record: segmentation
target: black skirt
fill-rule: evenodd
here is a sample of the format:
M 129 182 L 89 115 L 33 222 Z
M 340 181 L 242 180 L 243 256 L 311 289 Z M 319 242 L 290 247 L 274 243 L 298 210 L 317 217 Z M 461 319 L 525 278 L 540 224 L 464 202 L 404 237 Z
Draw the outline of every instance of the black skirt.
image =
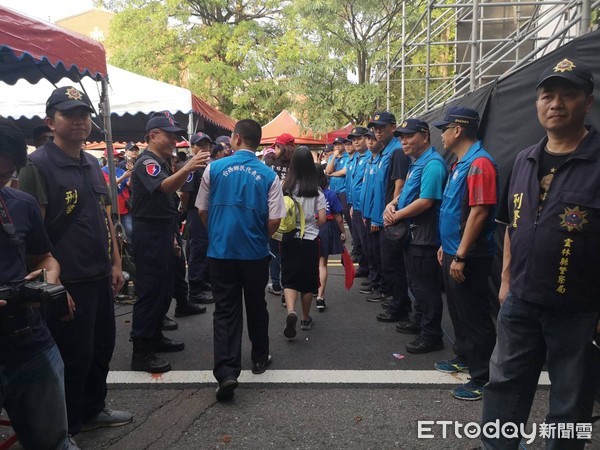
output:
M 343 245 L 340 236 L 340 232 L 336 220 L 327 220 L 326 223 L 321 226 L 319 230 L 320 248 L 320 256 L 327 258 L 330 255 L 337 255 L 343 253 Z
M 313 240 L 299 239 L 293 239 L 281 243 L 281 283 L 283 287 L 296 290 L 302 293 L 315 292 L 318 288 L 319 279 L 318 264 L 318 238 Z

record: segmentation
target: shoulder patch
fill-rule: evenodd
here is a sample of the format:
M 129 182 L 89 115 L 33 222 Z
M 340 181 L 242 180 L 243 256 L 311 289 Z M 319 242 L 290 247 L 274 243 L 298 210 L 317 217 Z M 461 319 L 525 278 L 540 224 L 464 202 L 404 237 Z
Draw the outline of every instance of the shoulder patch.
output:
M 193 179 L 194 175 L 194 172 L 191 172 L 186 179 L 186 183 L 190 183 Z
M 145 166 L 146 172 L 149 176 L 156 177 L 161 172 L 161 168 L 160 164 L 156 161 L 152 159 L 148 159 L 148 160 L 142 162 Z

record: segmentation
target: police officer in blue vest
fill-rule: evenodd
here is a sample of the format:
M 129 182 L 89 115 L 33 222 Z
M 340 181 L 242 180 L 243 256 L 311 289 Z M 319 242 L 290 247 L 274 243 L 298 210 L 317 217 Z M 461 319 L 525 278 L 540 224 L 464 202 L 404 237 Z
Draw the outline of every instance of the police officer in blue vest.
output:
M 173 173 L 170 161 L 178 139 L 185 132 L 169 112 L 165 111 L 151 116 L 146 126 L 146 140 L 148 147 L 138 158 L 132 173 L 134 253 L 137 275 L 136 292 L 138 297 L 133 309 L 131 338 L 133 345 L 131 365 L 132 370 L 159 373 L 168 371 L 172 368 L 169 362 L 157 356 L 155 352 L 176 352 L 184 349 L 184 343 L 166 338 L 162 333 L 162 322 L 172 300 L 174 288 L 176 256 L 182 251 L 177 240 L 177 191 L 194 171 L 205 166 L 210 156 L 209 152 L 201 152 L 190 158 L 180 170 Z
M 65 365 L 65 391 L 70 435 L 85 429 L 123 425 L 133 420 L 130 413 L 106 409 L 105 399 L 107 391 L 106 379 L 115 343 L 114 297 L 122 288 L 124 281 L 112 221 L 106 210 L 109 199 L 107 186 L 96 158 L 82 150 L 82 145 L 91 132 L 91 103 L 86 95 L 74 87 L 68 86 L 55 89 L 46 102 L 46 123 L 53 132 L 55 140 L 47 142 L 29 156 L 30 162 L 20 174 L 21 188 L 36 197 L 42 210 L 46 230 L 54 248 L 53 254 L 61 265 L 61 281 L 71 296 L 76 308 L 73 320 L 65 322 L 52 317 L 48 317 L 48 325 L 59 348 Z
M 214 375 L 219 384 L 216 394 L 217 401 L 227 401 L 233 397 L 241 370 L 241 343 L 243 324 L 242 296 L 246 307 L 248 334 L 251 342 L 252 373 L 263 374 L 272 360 L 269 350 L 268 324 L 269 316 L 265 299 L 265 290 L 269 274 L 269 239 L 278 228 L 285 211 L 281 183 L 276 173 L 256 157 L 255 152 L 260 143 L 262 130 L 257 122 L 247 119 L 237 123 L 232 134 L 231 147 L 235 152 L 232 156 L 211 162 L 204 173 L 196 202 L 201 218 L 208 228 L 209 238 L 208 253 L 212 287 L 215 300 L 214 323 Z
M 452 390 L 452 396 L 462 400 L 481 400 L 483 386 L 489 379 L 489 359 L 495 343 L 495 330 L 490 309 L 488 279 L 490 274 L 494 250 L 493 239 L 495 228 L 494 218 L 498 199 L 498 176 L 495 162 L 478 139 L 479 115 L 474 109 L 455 106 L 448 108 L 443 119 L 433 124 L 442 131 L 442 140 L 445 150 L 450 151 L 458 158 L 452 166 L 443 196 L 440 214 L 440 228 L 441 246 L 438 252 L 438 258 L 441 265 L 450 316 L 454 327 L 455 341 L 453 348 L 456 358 L 435 363 L 435 369 L 446 373 L 469 372 L 471 381 Z
M 518 154 L 501 200 L 497 220 L 507 225 L 505 236 L 502 281 L 499 296 L 501 306 L 498 318 L 498 339 L 490 364 L 490 379 L 484 390 L 482 424 L 498 421 L 501 426 L 508 422 L 518 425 L 526 425 L 542 367 L 546 365 L 551 380 L 549 410 L 545 422 L 548 426 L 547 449 L 583 449 L 586 441 L 579 435 L 591 435 L 592 429 L 591 418 L 595 391 L 600 379 L 600 349 L 592 343 L 595 334 L 597 346 L 600 342 L 600 142 L 600 133 L 584 123 L 594 103 L 594 82 L 590 68 L 573 58 L 555 59 L 542 73 L 537 86 L 537 117 L 547 134 L 541 141 Z M 521 438 L 516 431 L 513 436 L 482 437 L 485 449 L 516 449 Z
M 350 212 L 353 233 L 353 249 L 359 267 L 356 271 L 355 278 L 368 277 L 369 273 L 369 265 L 366 252 L 367 231 L 364 223 L 362 217 L 360 200 L 366 162 L 371 155 L 367 148 L 367 140 L 366 136 L 369 131 L 366 127 L 354 127 L 348 137 L 352 142 L 354 150 L 353 156 L 348 162 L 346 169 L 346 189 Z
M 413 321 L 407 320 L 399 323 L 395 326 L 398 332 L 418 335 L 415 340 L 405 345 L 409 353 L 424 353 L 443 349 L 441 321 L 443 310 L 441 291 L 441 274 L 436 254 L 440 245 L 439 230 L 439 211 L 443 191 L 447 176 L 447 167 L 444 160 L 430 143 L 430 132 L 427 122 L 415 118 L 406 120 L 395 130 L 394 135 L 401 139 L 402 151 L 412 159 L 405 184 L 399 198 L 394 200 L 386 209 L 384 216 L 385 225 L 389 226 L 403 220 L 410 229 L 409 243 L 404 250 L 404 256 L 409 286 L 414 297 L 416 313 Z

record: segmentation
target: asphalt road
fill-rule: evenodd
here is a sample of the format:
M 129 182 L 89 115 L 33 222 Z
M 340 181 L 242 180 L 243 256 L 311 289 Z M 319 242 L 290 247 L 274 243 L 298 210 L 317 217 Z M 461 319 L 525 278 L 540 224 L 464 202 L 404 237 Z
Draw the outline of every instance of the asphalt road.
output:
M 166 355 L 175 370 L 161 377 L 129 372 L 131 345 L 128 341 L 132 306 L 116 304 L 117 343 L 111 367 L 108 407 L 132 411 L 134 422 L 121 428 L 102 429 L 80 434 L 75 438 L 82 449 L 264 449 L 304 449 L 315 448 L 354 449 L 389 448 L 412 449 L 469 449 L 478 447 L 478 440 L 458 436 L 451 428 L 444 439 L 442 425 L 432 425 L 428 438 L 419 437 L 419 421 L 455 421 L 462 424 L 480 421 L 481 402 L 463 402 L 451 397 L 449 390 L 466 378 L 441 374 L 433 369 L 434 361 L 451 358 L 452 327 L 446 313 L 444 317 L 445 350 L 423 355 L 410 355 L 403 346 L 414 337 L 397 333 L 394 324 L 377 323 L 375 316 L 381 309 L 379 304 L 366 302 L 357 291 L 360 278 L 349 292 L 344 289 L 341 266 L 331 267 L 326 297 L 328 308 L 323 314 L 314 310 L 315 325 L 311 331 L 300 331 L 293 342 L 283 337 L 285 311 L 278 297 L 267 293 L 270 317 L 270 346 L 274 361 L 264 375 L 252 375 L 248 338 L 244 335 L 243 368 L 239 389 L 231 403 L 217 403 L 214 396 L 216 384 L 212 375 L 212 304 L 204 315 L 177 319 L 180 329 L 165 334 L 186 343 L 184 352 Z M 548 386 L 539 387 L 530 418 L 530 423 L 543 423 L 548 402 Z M 596 424 L 593 442 L 585 448 L 600 449 L 600 425 Z M 538 437 L 531 443 L 521 445 L 527 449 L 544 449 L 544 440 Z

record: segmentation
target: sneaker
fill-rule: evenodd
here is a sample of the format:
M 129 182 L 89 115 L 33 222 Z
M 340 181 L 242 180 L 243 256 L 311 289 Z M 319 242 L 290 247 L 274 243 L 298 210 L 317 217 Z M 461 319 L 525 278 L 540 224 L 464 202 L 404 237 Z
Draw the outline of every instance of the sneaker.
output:
M 222 402 L 228 401 L 232 399 L 234 395 L 234 391 L 238 386 L 238 382 L 236 378 L 232 378 L 223 381 L 222 383 L 219 383 L 219 386 L 216 391 L 216 397 L 217 401 Z
M 310 316 L 309 316 L 308 320 L 301 320 L 301 330 L 310 330 L 312 327 L 314 323 L 314 319 Z
M 296 331 L 297 315 L 295 311 L 290 311 L 287 315 L 286 322 L 286 326 L 283 333 L 286 338 L 291 339 L 295 337 L 296 335 Z
M 371 285 L 367 286 L 366 286 L 359 289 L 359 293 L 366 294 L 373 294 L 375 291 Z
M 474 401 L 481 400 L 483 395 L 483 385 L 480 384 L 472 380 L 471 381 L 451 390 L 452 396 L 460 400 L 470 401 Z
M 467 374 L 469 369 L 467 365 L 462 362 L 459 358 L 454 358 L 450 360 L 440 361 L 435 363 L 434 368 L 439 371 L 445 373 L 457 373 L 461 372 Z
M 281 295 L 283 292 L 282 287 L 279 285 L 275 285 L 271 283 L 270 282 L 267 286 L 267 291 L 272 294 L 277 295 Z
M 360 283 L 360 285 L 364 287 L 368 287 L 372 286 L 372 282 L 371 280 L 367 280 Z
M 287 308 L 286 301 L 285 302 L 285 297 L 282 293 L 281 298 L 281 303 L 282 307 Z
M 99 428 L 108 427 L 116 427 L 123 426 L 133 421 L 133 416 L 131 413 L 124 411 L 114 411 L 107 408 L 104 408 L 101 412 L 86 422 L 82 427 L 82 431 L 88 431 Z
M 316 307 L 319 312 L 323 312 L 324 311 L 326 307 L 325 302 L 323 298 L 317 298 L 316 301 Z
M 252 373 L 255 374 L 261 374 L 265 372 L 267 368 L 272 362 L 272 355 L 268 355 L 268 357 L 266 361 L 260 362 L 253 362 L 252 369 Z

